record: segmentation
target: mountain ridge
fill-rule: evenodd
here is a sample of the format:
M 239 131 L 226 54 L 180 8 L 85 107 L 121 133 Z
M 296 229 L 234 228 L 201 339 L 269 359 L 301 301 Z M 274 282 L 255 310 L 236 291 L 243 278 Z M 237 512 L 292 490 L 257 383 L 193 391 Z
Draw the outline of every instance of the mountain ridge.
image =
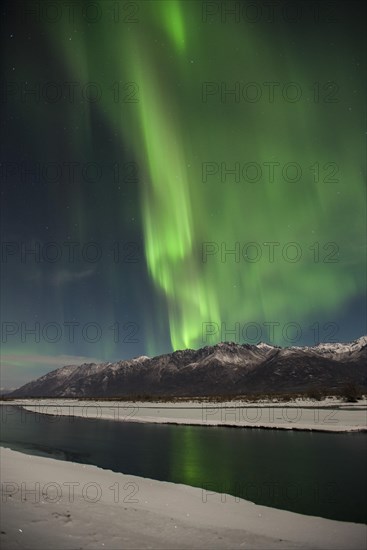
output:
M 342 343 L 324 343 L 313 346 L 293 346 L 284 348 L 261 342 L 257 344 L 237 344 L 233 342 L 223 342 L 197 349 L 178 350 L 153 357 L 141 356 L 115 362 L 93 363 L 85 363 L 81 365 L 68 365 L 50 372 L 10 393 L 8 397 L 122 397 L 138 395 L 205 396 L 224 394 L 232 395 L 242 393 L 304 391 L 311 387 L 321 387 L 329 389 L 336 389 L 347 383 L 354 383 L 367 388 L 367 335 L 352 342 Z

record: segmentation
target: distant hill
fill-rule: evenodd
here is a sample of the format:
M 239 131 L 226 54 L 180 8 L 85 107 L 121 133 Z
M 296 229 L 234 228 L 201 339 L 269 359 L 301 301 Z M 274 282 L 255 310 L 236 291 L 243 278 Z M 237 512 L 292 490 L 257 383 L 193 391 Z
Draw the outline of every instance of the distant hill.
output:
M 54 370 L 10 393 L 8 397 L 115 397 L 144 395 L 155 396 L 193 396 L 230 395 L 251 393 L 270 392 L 282 393 L 306 391 L 310 388 L 337 389 L 348 383 L 353 383 L 367 390 L 367 336 L 350 343 L 339 343 L 321 344 L 311 347 L 295 347 L 283 348 L 262 343 L 256 345 L 240 344 L 225 342 L 195 350 L 187 349 L 151 358 L 144 356 L 112 363 L 73 365 Z

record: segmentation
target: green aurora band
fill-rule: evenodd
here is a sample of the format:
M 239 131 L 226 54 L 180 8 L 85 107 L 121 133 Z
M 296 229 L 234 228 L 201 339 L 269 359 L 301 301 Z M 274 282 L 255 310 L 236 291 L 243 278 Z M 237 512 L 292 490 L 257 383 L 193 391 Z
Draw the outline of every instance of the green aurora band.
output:
M 322 53 L 325 39 L 322 32 L 302 36 L 304 49 L 290 50 L 291 38 L 283 32 L 244 22 L 222 24 L 218 17 L 211 24 L 202 22 L 201 2 L 171 0 L 139 3 L 139 22 L 114 24 L 105 18 L 92 27 L 76 19 L 74 33 L 69 21 L 61 32 L 50 32 L 50 43 L 67 60 L 72 80 L 100 82 L 104 92 L 100 107 L 101 112 L 121 140 L 132 152 L 139 167 L 139 189 L 146 261 L 150 275 L 166 302 L 173 349 L 196 347 L 224 339 L 221 331 L 203 340 L 203 323 L 225 323 L 229 330 L 237 323 L 291 322 L 308 323 L 334 316 L 346 303 L 364 289 L 362 262 L 365 248 L 360 221 L 365 219 L 363 170 L 363 120 L 357 108 L 349 109 L 349 97 L 363 105 L 357 71 L 345 77 L 345 68 L 351 61 L 347 48 L 334 58 Z M 220 170 L 203 181 L 203 162 L 214 168 L 224 162 L 230 170 L 237 164 L 256 163 L 262 167 L 262 176 L 258 182 L 247 181 L 242 176 L 238 183 L 231 174 L 222 182 Z M 204 101 L 202 95 L 204 82 L 224 84 L 228 90 L 254 82 L 261 86 L 262 96 L 257 102 L 242 97 L 238 103 L 231 94 L 221 100 L 215 84 Z M 259 243 L 262 255 L 257 261 L 228 254 L 221 259 L 221 248 L 233 249 L 251 242 Z M 111 84 L 121 82 L 120 97 L 130 91 L 138 97 L 137 103 L 114 102 Z M 281 170 L 288 163 L 297 163 L 303 170 L 299 181 L 286 181 Z M 283 86 L 295 81 L 302 91 L 300 101 L 287 101 L 282 94 Z M 295 263 L 282 256 L 282 249 L 290 242 L 297 242 L 303 255 Z M 337 102 L 326 102 L 324 97 L 332 97 L 333 88 L 322 88 L 329 81 L 338 82 Z M 274 90 L 274 101 L 269 101 L 268 82 L 281 83 Z M 273 181 L 269 181 L 267 163 L 276 162 Z M 212 254 L 203 259 L 206 243 L 215 243 Z M 269 261 L 269 244 L 276 241 L 274 261 Z M 155 350 L 155 337 L 153 327 L 148 347 Z M 314 98 L 318 81 L 320 85 L 320 100 Z M 320 168 L 319 178 L 315 177 L 315 162 Z M 316 245 L 320 252 L 319 261 L 315 261 Z M 125 82 L 136 82 L 136 86 L 124 87 Z M 85 119 L 84 131 L 88 134 L 89 122 Z M 295 249 L 290 248 L 289 258 L 294 257 Z M 291 167 L 288 180 L 295 177 Z M 294 88 L 289 90 L 289 97 L 294 97 Z M 255 177 L 250 169 L 248 179 Z M 255 247 L 248 254 L 254 257 Z

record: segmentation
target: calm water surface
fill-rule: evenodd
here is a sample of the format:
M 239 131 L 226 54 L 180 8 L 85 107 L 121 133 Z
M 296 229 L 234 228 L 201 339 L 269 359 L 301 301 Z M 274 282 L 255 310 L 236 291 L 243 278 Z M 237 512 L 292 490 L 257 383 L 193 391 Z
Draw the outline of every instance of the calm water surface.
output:
M 260 504 L 306 514 L 347 521 L 367 523 L 367 471 L 365 464 L 367 445 L 367 433 L 349 433 L 343 434 L 215 427 L 148 424 L 61 416 L 55 417 L 28 412 L 14 406 L 0 406 L 1 420 L 1 445 L 29 453 L 90 464 L 124 473 L 204 488 L 203 498 L 212 499 L 211 491 L 238 496 Z

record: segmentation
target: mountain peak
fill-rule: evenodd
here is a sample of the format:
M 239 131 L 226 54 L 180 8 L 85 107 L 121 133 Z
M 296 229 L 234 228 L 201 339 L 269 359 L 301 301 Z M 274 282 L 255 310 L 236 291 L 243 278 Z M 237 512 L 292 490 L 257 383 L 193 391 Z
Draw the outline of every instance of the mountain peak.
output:
M 366 365 L 367 361 L 367 337 L 363 336 L 355 341 L 348 343 L 322 343 L 312 347 L 295 347 L 283 348 L 260 342 L 256 345 L 221 342 L 213 346 L 206 346 L 197 350 L 188 349 L 154 357 L 141 356 L 128 360 L 100 364 L 86 363 L 80 366 L 71 365 L 55 370 L 11 393 L 10 397 L 105 397 L 134 396 L 144 394 L 152 396 L 156 395 L 185 396 L 234 395 L 263 392 L 286 392 L 305 391 L 311 387 L 318 387 L 335 389 L 350 381 L 367 389 Z

